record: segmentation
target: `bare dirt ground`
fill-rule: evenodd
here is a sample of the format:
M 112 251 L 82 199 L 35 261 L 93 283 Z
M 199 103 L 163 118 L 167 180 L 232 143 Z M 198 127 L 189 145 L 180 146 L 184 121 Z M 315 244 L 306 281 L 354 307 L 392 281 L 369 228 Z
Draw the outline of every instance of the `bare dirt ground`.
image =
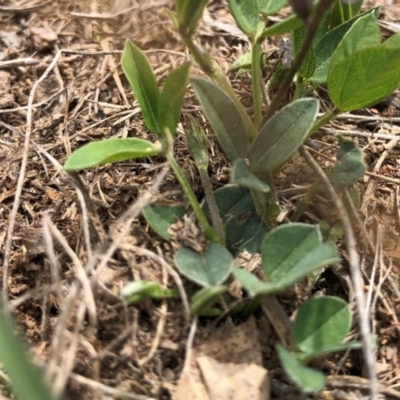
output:
M 182 232 L 171 244 L 158 240 L 141 217 L 141 208 L 155 199 L 170 203 L 185 201 L 171 172 L 162 176 L 166 160 L 154 158 L 105 166 L 71 176 L 65 175 L 61 167 L 72 150 L 90 141 L 108 137 L 138 137 L 156 140 L 144 127 L 139 108 L 123 75 L 119 60 L 125 39 L 130 38 L 148 55 L 160 82 L 172 68 L 191 59 L 174 30 L 167 13 L 173 2 L 160 0 L 77 1 L 3 0 L 0 4 L 0 242 L 3 300 L 15 315 L 19 327 L 39 363 L 46 366 L 46 376 L 57 394 L 63 392 L 69 399 L 205 399 L 250 398 L 256 386 L 267 399 L 266 370 L 269 374 L 271 399 L 368 399 L 365 372 L 360 351 L 332 355 L 315 364 L 329 376 L 326 391 L 306 396 L 299 394 L 282 371 L 274 351 L 279 338 L 263 314 L 259 312 L 247 322 L 229 318 L 220 320 L 200 319 L 196 327 L 188 322 L 184 304 L 177 300 L 145 302 L 128 308 L 119 298 L 120 289 L 131 280 L 153 280 L 174 288 L 181 280 L 170 272 L 174 251 L 187 242 L 201 240 L 190 218 L 178 228 Z M 371 321 L 378 343 L 376 362 L 384 398 L 400 399 L 400 299 L 399 278 L 400 256 L 400 116 L 394 104 L 378 106 L 353 115 L 339 118 L 316 135 L 314 154 L 322 166 L 334 154 L 336 133 L 353 137 L 363 149 L 369 172 L 359 184 L 362 195 L 361 217 L 364 229 L 360 234 L 360 252 L 366 291 L 371 293 Z M 246 51 L 248 45 L 230 18 L 225 1 L 211 1 L 199 29 L 199 41 L 208 46 L 226 72 L 233 60 Z M 279 177 L 282 203 L 293 204 L 296 185 L 309 184 L 313 179 L 303 161 L 294 160 Z M 340 296 L 352 302 L 344 250 L 341 271 L 326 271 L 312 291 Z M 229 165 L 210 134 L 209 146 L 212 160 L 209 171 L 214 187 L 218 188 L 229 181 Z M 176 139 L 177 158 L 200 199 L 203 195 L 195 166 L 189 156 L 183 136 Z M 382 2 L 381 19 L 384 36 L 389 36 L 400 27 L 400 1 Z M 312 293 L 307 285 L 301 284 L 278 298 L 289 315 Z M 249 77 L 230 77 L 244 104 L 251 105 L 251 90 Z M 185 103 L 184 114 L 192 114 L 207 127 L 190 92 Z M 307 211 L 308 220 L 316 222 L 330 213 L 323 206 Z M 183 368 L 196 363 L 199 367 L 198 376 L 190 379 L 182 375 Z M 269 42 L 264 49 L 272 54 L 280 43 Z M 257 265 L 257 260 L 243 255 L 240 262 Z M 0 386 L 4 398 L 11 398 L 4 380 Z M 242 365 L 243 376 L 235 372 L 235 365 Z M 215 386 L 226 395 L 212 395 Z M 193 64 L 192 75 L 202 74 Z

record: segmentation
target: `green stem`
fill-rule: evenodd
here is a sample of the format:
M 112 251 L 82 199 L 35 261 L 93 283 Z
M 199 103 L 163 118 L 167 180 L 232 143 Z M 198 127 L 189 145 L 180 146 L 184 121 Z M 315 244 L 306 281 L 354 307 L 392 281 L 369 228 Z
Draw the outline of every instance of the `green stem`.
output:
M 308 136 L 309 137 L 319 129 L 341 113 L 340 109 L 335 108 L 335 109 L 329 111 L 317 120 L 316 120 L 311 128 L 309 133 Z
M 304 78 L 303 78 L 299 76 L 297 79 L 295 90 L 293 98 L 293 101 L 299 99 L 303 97 L 304 89 L 305 87 Z
M 211 182 L 206 168 L 199 167 L 199 172 L 203 187 L 207 204 L 209 209 L 211 220 L 216 231 L 221 239 L 223 245 L 225 242 L 225 232 L 224 227 L 215 198 L 214 194 L 213 194 Z
M 290 32 L 302 26 L 303 22 L 298 16 L 293 14 L 287 18 L 281 21 L 274 24 L 263 31 L 259 38 L 259 41 L 262 42 L 269 37 L 282 35 Z
M 318 29 L 325 12 L 331 4 L 333 0 L 321 0 L 316 8 L 315 14 L 307 30 L 305 38 L 299 51 L 296 56 L 292 66 L 281 83 L 273 100 L 263 120 L 263 124 L 273 116 L 278 109 L 287 93 L 295 75 L 300 67 L 304 59 L 312 45 L 314 37 Z
M 208 172 L 209 158 L 207 148 L 207 138 L 203 130 L 199 127 L 194 119 L 189 116 L 191 124 L 191 130 L 186 134 L 188 148 L 198 169 L 205 194 L 206 201 L 208 206 L 211 219 L 213 226 L 222 240 L 225 241 L 225 231 L 213 191 L 212 186 Z
M 255 137 L 257 132 L 255 127 L 238 97 L 216 61 L 212 57 L 210 53 L 205 53 L 193 39 L 192 37 L 187 37 L 181 32 L 180 32 L 182 40 L 183 40 L 199 66 L 209 77 L 219 85 L 232 100 L 235 104 L 241 116 L 246 127 L 246 129 L 251 139 Z
M 272 210 L 279 208 L 278 203 L 278 198 L 276 189 L 272 173 L 267 173 L 258 177 L 270 187 L 270 192 L 264 193 L 254 190 L 249 190 L 257 213 L 268 227 L 268 228 L 272 229 L 275 224 L 276 215 Z
M 223 240 L 219 236 L 215 230 L 209 223 L 206 216 L 199 203 L 189 183 L 184 175 L 182 170 L 174 157 L 171 152 L 167 152 L 166 157 L 169 164 L 183 190 L 184 193 L 191 206 L 196 217 L 207 239 L 213 242 L 222 244 Z
M 261 44 L 257 42 L 252 45 L 252 86 L 253 96 L 254 118 L 254 123 L 257 129 L 259 128 L 262 120 L 262 98 L 263 100 L 261 77 L 261 68 L 260 64 L 261 58 Z

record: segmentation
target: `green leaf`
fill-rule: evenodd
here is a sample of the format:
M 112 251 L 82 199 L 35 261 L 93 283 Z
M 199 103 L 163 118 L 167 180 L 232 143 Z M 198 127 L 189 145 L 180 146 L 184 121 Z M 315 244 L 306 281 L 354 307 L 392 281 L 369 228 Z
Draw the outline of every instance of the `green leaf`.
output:
M 382 43 L 382 46 L 392 47 L 399 48 L 400 46 L 400 33 L 396 33 L 398 34 L 393 35 L 386 40 Z
M 339 261 L 335 247 L 331 244 L 323 243 L 321 233 L 319 227 L 301 223 L 293 223 L 279 226 L 273 229 L 265 239 L 262 244 L 261 254 L 262 260 L 262 268 L 269 281 L 280 285 L 281 288 L 290 286 L 302 279 L 309 274 L 319 268 Z
M 249 145 L 249 140 L 247 136 L 245 126 L 241 116 L 236 106 L 229 96 L 213 82 L 200 78 L 192 78 L 191 83 L 194 89 L 196 95 L 205 113 L 213 128 L 219 143 L 228 157 L 232 162 L 239 158 L 245 158 L 247 154 L 247 150 Z
M 129 40 L 127 40 L 123 51 L 121 63 L 123 70 L 140 105 L 144 120 L 148 129 L 153 133 L 159 134 L 160 130 L 157 119 L 158 115 L 159 97 L 160 96 L 156 79 L 146 55 L 136 46 Z
M 186 134 L 188 148 L 198 169 L 203 170 L 207 172 L 209 161 L 209 157 L 207 145 L 207 137 L 204 131 L 194 119 L 190 117 L 191 128 Z
M 335 247 L 331 244 L 323 243 L 319 227 L 298 223 L 282 225 L 272 230 L 265 238 L 262 244 L 261 252 L 262 262 L 262 268 L 268 280 L 267 282 L 263 282 L 245 270 L 239 269 L 234 269 L 233 273 L 252 297 L 280 292 L 293 285 L 317 269 L 339 261 Z
M 327 33 L 324 38 L 319 41 L 314 50 L 316 61 L 316 68 L 313 76 L 312 81 L 316 83 L 325 83 L 327 79 L 329 68 L 331 58 L 339 44 L 347 32 L 353 25 L 356 21 L 366 15 L 373 15 L 376 19 L 379 15 L 379 8 L 376 7 L 365 12 L 338 26 Z
M 192 297 L 190 310 L 192 316 L 198 315 L 202 315 L 207 314 L 207 311 L 211 309 L 214 305 L 216 303 L 220 300 L 222 294 L 227 291 L 227 286 L 215 286 L 213 287 L 205 287 L 200 290 Z
M 168 289 L 165 288 L 156 282 L 142 280 L 128 283 L 121 291 L 120 297 L 124 299 L 127 304 L 134 304 L 141 301 L 151 298 L 157 299 L 172 298 L 178 298 L 179 296 L 177 291 Z
M 105 139 L 100 141 L 88 143 L 73 152 L 64 165 L 64 170 L 68 171 L 85 169 L 103 164 L 112 163 L 138 158 L 156 155 L 162 152 L 159 148 L 152 143 L 146 140 L 135 138 L 123 138 L 119 139 Z
M 312 392 L 321 390 L 325 385 L 325 377 L 323 373 L 319 371 L 305 366 L 298 360 L 289 352 L 278 344 L 277 349 L 279 358 L 286 372 L 292 380 L 294 382 L 305 392 Z
M 335 0 L 332 12 L 332 23 L 334 27 L 344 23 L 357 15 L 361 7 L 363 0 L 353 1 L 349 1 Z
M 254 209 L 250 211 L 242 213 L 239 212 L 227 219 L 224 225 L 225 226 L 226 244 L 229 250 L 235 255 L 247 250 L 250 253 L 256 253 L 259 249 L 262 241 L 268 231 L 266 226 L 261 219 L 256 213 Z
M 328 346 L 321 348 L 314 352 L 309 352 L 305 354 L 304 353 L 296 354 L 299 360 L 304 362 L 308 362 L 316 358 L 320 358 L 321 357 L 332 353 L 337 352 L 362 349 L 363 345 L 362 342 L 354 341 L 349 342 L 337 344 Z
M 310 98 L 303 98 L 295 101 L 283 108 L 270 119 L 262 128 L 251 145 L 249 152 L 250 167 L 253 172 L 271 172 L 284 163 L 301 145 L 306 138 L 310 128 L 317 114 L 318 108 L 318 101 Z
M 267 193 L 271 190 L 268 185 L 251 173 L 251 172 L 245 160 L 243 159 L 237 159 L 233 164 L 231 176 L 231 183 L 239 185 L 248 189 L 252 189 L 263 193 Z
M 190 64 L 184 64 L 170 73 L 166 80 L 160 96 L 159 111 L 159 116 L 158 118 L 160 129 L 167 127 L 173 136 L 175 136 L 177 124 L 178 124 L 179 120 L 189 77 Z
M 316 60 L 314 51 L 319 41 L 323 39 L 326 35 L 329 30 L 329 26 L 331 17 L 331 8 L 327 11 L 326 11 L 315 35 L 312 46 L 309 50 L 299 70 L 298 75 L 306 79 L 312 78 L 316 67 Z M 293 49 L 294 55 L 298 53 L 300 49 L 304 39 L 306 31 L 305 32 L 305 27 L 306 26 L 302 25 L 296 29 L 292 31 L 292 37 Z
M 342 112 L 363 108 L 375 104 L 389 96 L 392 92 L 400 86 L 400 71 L 399 67 L 400 59 L 400 53 L 398 48 L 380 45 L 358 51 L 341 62 L 329 71 L 328 82 L 328 88 L 331 99 Z
M 226 248 L 218 244 L 210 243 L 202 254 L 188 248 L 181 248 L 175 256 L 175 263 L 180 272 L 190 280 L 202 286 L 208 287 L 222 284 L 230 274 L 233 261 L 232 255 L 230 253 Z
M 323 296 L 310 299 L 299 308 L 292 326 L 293 332 L 294 340 L 300 351 L 306 354 L 319 351 L 329 346 L 338 345 L 344 340 L 350 329 L 352 321 L 350 309 L 347 303 L 343 300 L 337 297 L 329 296 Z
M 242 74 L 247 72 L 251 72 L 252 62 L 252 54 L 253 53 L 249 52 L 241 56 L 233 62 L 229 69 L 229 71 L 239 70 L 238 71 L 236 76 L 238 76 Z M 266 54 L 263 52 L 261 52 L 260 63 L 262 69 L 265 69 L 267 65 L 264 55 Z
M 271 293 L 266 290 L 267 283 L 260 280 L 252 273 L 242 268 L 234 267 L 232 271 L 234 276 L 240 283 L 245 289 L 251 297 L 255 297 L 261 295 L 265 295 Z
M 357 20 L 347 32 L 337 47 L 330 62 L 330 69 L 334 68 L 338 64 L 357 51 L 372 46 L 380 44 L 380 31 L 378 23 L 374 15 L 368 14 Z
M 314 72 L 315 68 L 315 55 L 312 46 L 308 51 L 297 73 L 300 76 L 304 78 L 311 78 Z M 294 30 L 292 34 L 292 38 L 293 48 L 294 54 L 297 54 L 299 51 L 303 42 L 305 35 L 305 27 L 303 26 Z
M 261 13 L 267 15 L 271 15 L 275 14 L 287 5 L 288 0 L 258 0 L 258 8 Z
M 143 210 L 143 215 L 148 223 L 151 227 L 159 236 L 165 240 L 169 241 L 172 238 L 168 231 L 169 227 L 179 219 L 183 217 L 186 211 L 185 206 L 175 206 L 159 205 L 158 204 L 146 206 Z
M 258 27 L 259 19 L 259 12 L 258 7 L 257 0 L 228 0 L 229 7 L 232 14 L 239 28 L 245 33 L 250 36 L 256 32 Z
M 233 71 L 233 70 L 245 68 L 250 70 L 251 68 L 252 56 L 251 52 L 248 52 L 241 56 L 233 62 L 229 69 L 229 71 Z
M 19 338 L 14 334 L 15 328 L 10 325 L 9 316 L 5 315 L 3 309 L 0 310 L 0 359 L 2 368 L 10 379 L 13 388 L 13 392 L 17 395 L 19 400 L 56 400 L 61 397 L 52 396 L 50 388 L 45 382 L 44 377 L 44 373 L 31 362 L 26 343 Z
M 337 152 L 337 162 L 329 172 L 328 177 L 333 186 L 337 189 L 342 189 L 355 183 L 363 176 L 366 170 L 366 166 L 364 162 L 362 152 L 353 140 L 347 139 L 340 136 L 338 138 L 340 147 Z
M 180 31 L 186 36 L 191 36 L 194 32 L 206 6 L 209 0 L 176 0 L 175 2 L 177 14 L 177 18 Z
M 257 253 L 260 249 L 261 243 L 268 231 L 266 226 L 256 212 L 254 204 L 250 193 L 246 188 L 235 185 L 226 185 L 214 192 L 216 201 L 225 229 L 226 245 L 229 250 L 235 255 L 245 250 L 251 253 Z M 207 213 L 207 205 L 205 207 Z
M 329 31 L 331 20 L 331 16 L 332 10 L 330 7 L 325 13 L 317 31 L 314 37 L 313 44 L 314 51 L 316 47 L 319 42 L 326 36 Z

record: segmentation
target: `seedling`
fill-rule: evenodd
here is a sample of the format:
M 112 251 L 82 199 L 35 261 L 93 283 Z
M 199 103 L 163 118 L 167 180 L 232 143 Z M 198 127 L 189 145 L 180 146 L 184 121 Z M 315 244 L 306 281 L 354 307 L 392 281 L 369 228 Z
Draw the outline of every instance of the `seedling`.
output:
M 291 1 L 297 13 L 271 26 L 267 26 L 268 16 L 277 12 L 288 3 L 284 0 L 227 0 L 238 27 L 247 35 L 251 50 L 231 67 L 251 74 L 254 112 L 249 115 L 217 62 L 194 40 L 197 26 L 208 0 L 176 0 L 172 21 L 198 65 L 210 79 L 192 77 L 190 83 L 223 151 L 232 164 L 231 183 L 212 194 L 207 173 L 208 159 L 205 135 L 193 120 L 187 143 L 196 162 L 205 189 L 207 204 L 202 208 L 173 155 L 172 145 L 189 77 L 189 67 L 186 63 L 169 74 L 161 91 L 145 54 L 128 39 L 122 57 L 122 67 L 141 108 L 144 121 L 149 131 L 160 136 L 161 147 L 140 139 L 110 139 L 88 144 L 72 154 L 65 164 L 65 170 L 75 170 L 134 158 L 161 155 L 167 159 L 209 243 L 201 254 L 185 247 L 175 254 L 175 265 L 184 276 L 203 288 L 192 297 L 192 315 L 219 313 L 214 306 L 226 292 L 225 282 L 233 275 L 247 291 L 254 306 L 264 296 L 281 292 L 308 276 L 339 260 L 333 240 L 325 241 L 319 227 L 296 222 L 277 226 L 276 216 L 281 212 L 273 177 L 314 132 L 341 113 L 372 105 L 390 95 L 400 84 L 400 36 L 396 35 L 382 44 L 377 19 L 379 12 L 377 7 L 358 14 L 363 1 L 323 0 L 316 2 Z M 341 344 L 351 327 L 351 315 L 347 304 L 338 298 L 325 297 L 310 300 L 300 308 L 293 326 L 294 349 L 277 348 L 284 368 L 296 383 L 305 391 L 319 390 L 325 385 L 322 373 L 305 366 L 306 362 L 328 352 L 360 347 L 358 343 Z M 327 174 L 336 190 L 349 190 L 365 171 L 360 150 L 350 140 L 339 138 L 337 161 Z M 261 79 L 261 68 L 267 67 L 261 51 L 261 43 L 272 35 L 291 34 L 293 58 L 279 61 L 277 69 L 265 87 Z M 165 240 L 171 240 L 167 227 L 182 215 L 183 209 L 168 210 L 160 206 L 150 206 L 143 211 L 151 227 Z M 262 267 L 266 280 L 261 280 L 244 269 L 234 267 L 232 255 L 245 250 L 252 252 L 261 251 Z M 129 294 L 135 301 L 149 297 L 168 296 L 172 294 L 147 282 L 139 282 Z M 318 118 L 319 102 L 306 95 L 326 83 L 333 107 Z M 312 200 L 321 190 L 321 183 L 316 181 L 297 208 L 292 220 L 298 221 Z M 294 82 L 295 90 L 291 101 L 287 100 L 287 93 Z M 272 100 L 267 108 L 264 104 L 265 91 Z

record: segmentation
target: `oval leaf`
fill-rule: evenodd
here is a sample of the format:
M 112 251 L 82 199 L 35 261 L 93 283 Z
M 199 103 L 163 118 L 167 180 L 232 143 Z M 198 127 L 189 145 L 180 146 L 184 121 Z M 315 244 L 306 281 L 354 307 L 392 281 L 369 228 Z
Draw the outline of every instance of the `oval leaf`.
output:
M 345 59 L 357 51 L 372 46 L 380 44 L 380 31 L 378 23 L 374 15 L 368 14 L 363 17 L 358 19 L 348 31 L 336 49 L 332 57 L 329 68 L 331 69 Z
M 147 128 L 152 132 L 158 134 L 160 133 L 157 117 L 158 117 L 159 92 L 155 76 L 153 72 L 150 64 L 145 54 L 129 40 L 127 40 L 123 51 L 121 62 L 123 70 L 139 103 Z
M 230 253 L 226 248 L 218 244 L 212 243 L 207 246 L 204 252 L 200 254 L 189 248 L 181 248 L 175 256 L 175 264 L 181 273 L 194 282 L 204 287 L 215 286 L 222 284 L 230 274 L 233 261 L 232 255 Z
M 199 78 L 192 78 L 191 83 L 197 97 L 200 102 L 203 109 L 214 130 L 220 145 L 228 157 L 232 162 L 239 158 L 245 158 L 247 154 L 248 144 L 248 139 L 244 123 L 236 106 L 229 96 L 215 84 L 211 81 Z
M 330 70 L 328 78 L 328 88 L 331 99 L 342 112 L 363 108 L 375 104 L 389 96 L 392 92 L 400 86 L 400 53 L 398 48 L 389 46 L 379 45 L 358 51 L 345 59 Z
M 292 327 L 294 339 L 300 351 L 307 353 L 317 352 L 329 346 L 339 345 L 344 340 L 350 329 L 352 321 L 350 309 L 347 303 L 343 300 L 339 298 L 331 296 L 324 296 L 310 299 L 300 307 L 297 314 Z
M 263 126 L 250 147 L 249 154 L 250 165 L 253 172 L 272 172 L 286 161 L 300 146 L 306 138 L 309 130 L 317 114 L 318 108 L 318 101 L 310 98 L 296 100 L 282 109 L 277 113 Z
M 190 64 L 185 64 L 172 71 L 167 77 L 160 96 L 159 113 L 158 121 L 161 129 L 167 127 L 172 135 L 175 136 L 176 132 L 176 128 L 179 120 L 189 77 Z
M 171 235 L 168 231 L 169 227 L 179 219 L 183 217 L 186 211 L 185 206 L 174 206 L 160 205 L 155 204 L 147 206 L 143 209 L 143 215 L 148 223 L 151 227 L 159 236 L 165 240 L 169 241 L 171 239 Z
M 279 226 L 273 229 L 265 239 L 262 244 L 261 254 L 262 260 L 262 268 L 269 281 L 276 284 L 279 283 L 280 288 L 287 287 L 297 282 L 315 270 L 322 267 L 339 261 L 335 247 L 331 244 L 323 243 L 321 233 L 319 227 L 301 223 L 293 223 Z
M 255 33 L 257 29 L 259 20 L 259 12 L 258 7 L 257 0 L 228 0 L 229 7 L 234 18 L 237 24 L 241 30 L 249 36 Z
M 312 392 L 321 390 L 325 385 L 325 377 L 323 373 L 319 371 L 305 366 L 298 360 L 289 352 L 278 344 L 277 349 L 279 358 L 286 372 L 289 376 L 303 391 L 308 392 Z
M 148 141 L 136 138 L 126 138 L 122 139 L 107 139 L 89 143 L 74 151 L 67 160 L 64 166 L 64 170 L 68 171 L 85 169 L 107 163 L 111 163 L 160 154 L 161 150 L 152 143 Z
M 262 241 L 268 232 L 266 226 L 256 212 L 255 207 L 250 192 L 246 188 L 235 185 L 226 185 L 214 192 L 216 202 L 225 228 L 226 245 L 230 252 L 235 255 L 245 250 L 253 254 L 259 251 Z M 205 208 L 207 213 L 207 204 Z
M 327 79 L 330 62 L 331 58 L 340 42 L 348 31 L 356 21 L 366 15 L 373 15 L 376 19 L 379 15 L 379 8 L 376 7 L 358 15 L 346 22 L 329 31 L 325 37 L 319 41 L 315 48 L 316 66 L 312 81 L 316 83 L 325 83 Z

